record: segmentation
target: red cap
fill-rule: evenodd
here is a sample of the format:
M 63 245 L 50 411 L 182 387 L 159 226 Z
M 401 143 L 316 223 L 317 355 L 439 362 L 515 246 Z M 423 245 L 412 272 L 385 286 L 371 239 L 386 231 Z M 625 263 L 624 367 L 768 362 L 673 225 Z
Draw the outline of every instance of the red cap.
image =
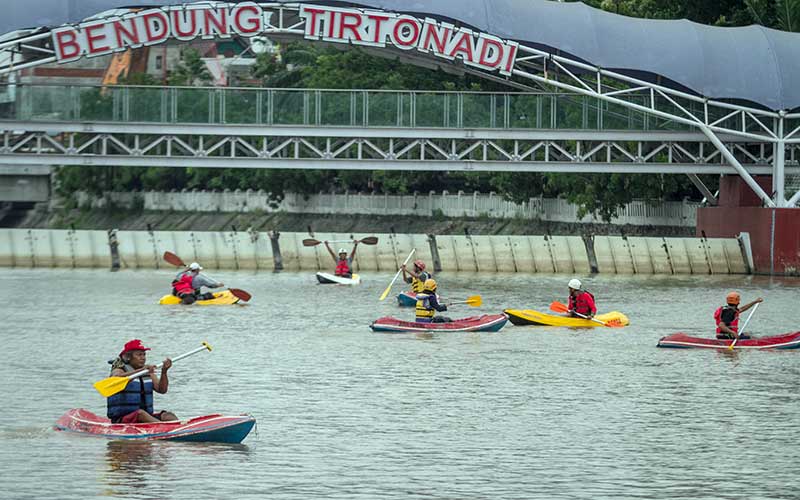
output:
M 138 350 L 147 351 L 151 348 L 146 348 L 139 339 L 135 339 L 130 341 L 125 344 L 123 349 L 119 355 L 120 357 L 126 353 L 131 351 Z

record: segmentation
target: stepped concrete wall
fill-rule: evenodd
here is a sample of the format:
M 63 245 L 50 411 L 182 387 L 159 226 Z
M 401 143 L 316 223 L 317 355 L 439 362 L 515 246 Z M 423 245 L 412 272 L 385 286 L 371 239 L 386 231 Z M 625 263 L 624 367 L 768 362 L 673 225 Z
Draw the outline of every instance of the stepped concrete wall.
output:
M 354 264 L 358 271 L 395 271 L 412 251 L 436 271 L 499 272 L 584 274 L 594 272 L 609 274 L 749 274 L 753 265 L 747 261 L 749 238 L 652 238 L 613 236 L 597 236 L 585 239 L 578 236 L 551 236 L 378 234 L 379 242 L 375 246 L 359 245 Z M 332 270 L 333 261 L 323 245 L 305 247 L 302 241 L 310 236 L 303 233 L 168 231 L 116 231 L 25 229 L 0 229 L 0 266 L 28 268 L 107 268 L 112 269 L 173 268 L 161 259 L 165 251 L 174 252 L 187 262 L 198 261 L 205 267 L 214 269 L 291 270 Z M 345 242 L 330 243 L 334 251 L 341 247 L 351 250 L 350 235 L 330 233 L 315 233 L 314 239 Z

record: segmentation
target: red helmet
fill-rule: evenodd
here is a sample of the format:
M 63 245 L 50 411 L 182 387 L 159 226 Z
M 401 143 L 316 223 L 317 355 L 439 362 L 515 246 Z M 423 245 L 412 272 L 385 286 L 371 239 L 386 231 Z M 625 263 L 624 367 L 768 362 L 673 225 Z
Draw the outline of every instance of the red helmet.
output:
M 415 266 L 420 270 L 424 270 L 426 266 L 425 267 L 425 263 L 421 260 L 418 259 L 414 261 L 414 266 Z

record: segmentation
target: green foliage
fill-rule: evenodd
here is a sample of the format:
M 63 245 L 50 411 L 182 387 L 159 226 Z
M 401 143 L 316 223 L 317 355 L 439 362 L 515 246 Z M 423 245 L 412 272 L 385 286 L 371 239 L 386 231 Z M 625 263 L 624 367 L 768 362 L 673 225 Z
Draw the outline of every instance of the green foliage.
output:
M 188 47 L 183 50 L 181 56 L 181 61 L 176 70 L 170 73 L 167 79 L 168 84 L 174 86 L 202 86 L 207 85 L 211 82 L 212 78 L 205 64 L 202 60 L 199 52 L 195 48 Z

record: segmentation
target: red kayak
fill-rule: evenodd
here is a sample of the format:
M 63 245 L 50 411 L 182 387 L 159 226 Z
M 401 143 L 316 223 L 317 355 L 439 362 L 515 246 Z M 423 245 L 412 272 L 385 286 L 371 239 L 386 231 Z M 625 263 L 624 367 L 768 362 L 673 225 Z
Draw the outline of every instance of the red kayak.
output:
M 505 314 L 498 314 L 494 315 L 483 315 L 454 320 L 447 323 L 423 323 L 404 321 L 391 317 L 386 317 L 380 318 L 372 323 L 369 327 L 376 332 L 388 332 L 392 333 L 403 332 L 426 332 L 435 331 L 458 332 L 483 331 L 494 332 L 499 331 L 506 323 L 509 320 Z
M 667 348 L 699 348 L 728 349 L 733 340 L 727 339 L 705 338 L 694 337 L 681 333 L 676 333 L 660 339 L 657 346 Z M 793 349 L 800 348 L 800 332 L 796 332 L 783 335 L 739 340 L 734 346 L 734 350 L 745 349 Z
M 100 417 L 85 409 L 72 409 L 59 418 L 55 425 L 56 430 L 75 432 L 82 435 L 103 437 L 115 439 L 162 440 L 208 442 L 239 443 L 248 435 L 255 423 L 255 419 L 249 415 L 227 416 L 216 414 L 197 417 L 184 421 L 125 424 L 112 424 L 108 418 Z

